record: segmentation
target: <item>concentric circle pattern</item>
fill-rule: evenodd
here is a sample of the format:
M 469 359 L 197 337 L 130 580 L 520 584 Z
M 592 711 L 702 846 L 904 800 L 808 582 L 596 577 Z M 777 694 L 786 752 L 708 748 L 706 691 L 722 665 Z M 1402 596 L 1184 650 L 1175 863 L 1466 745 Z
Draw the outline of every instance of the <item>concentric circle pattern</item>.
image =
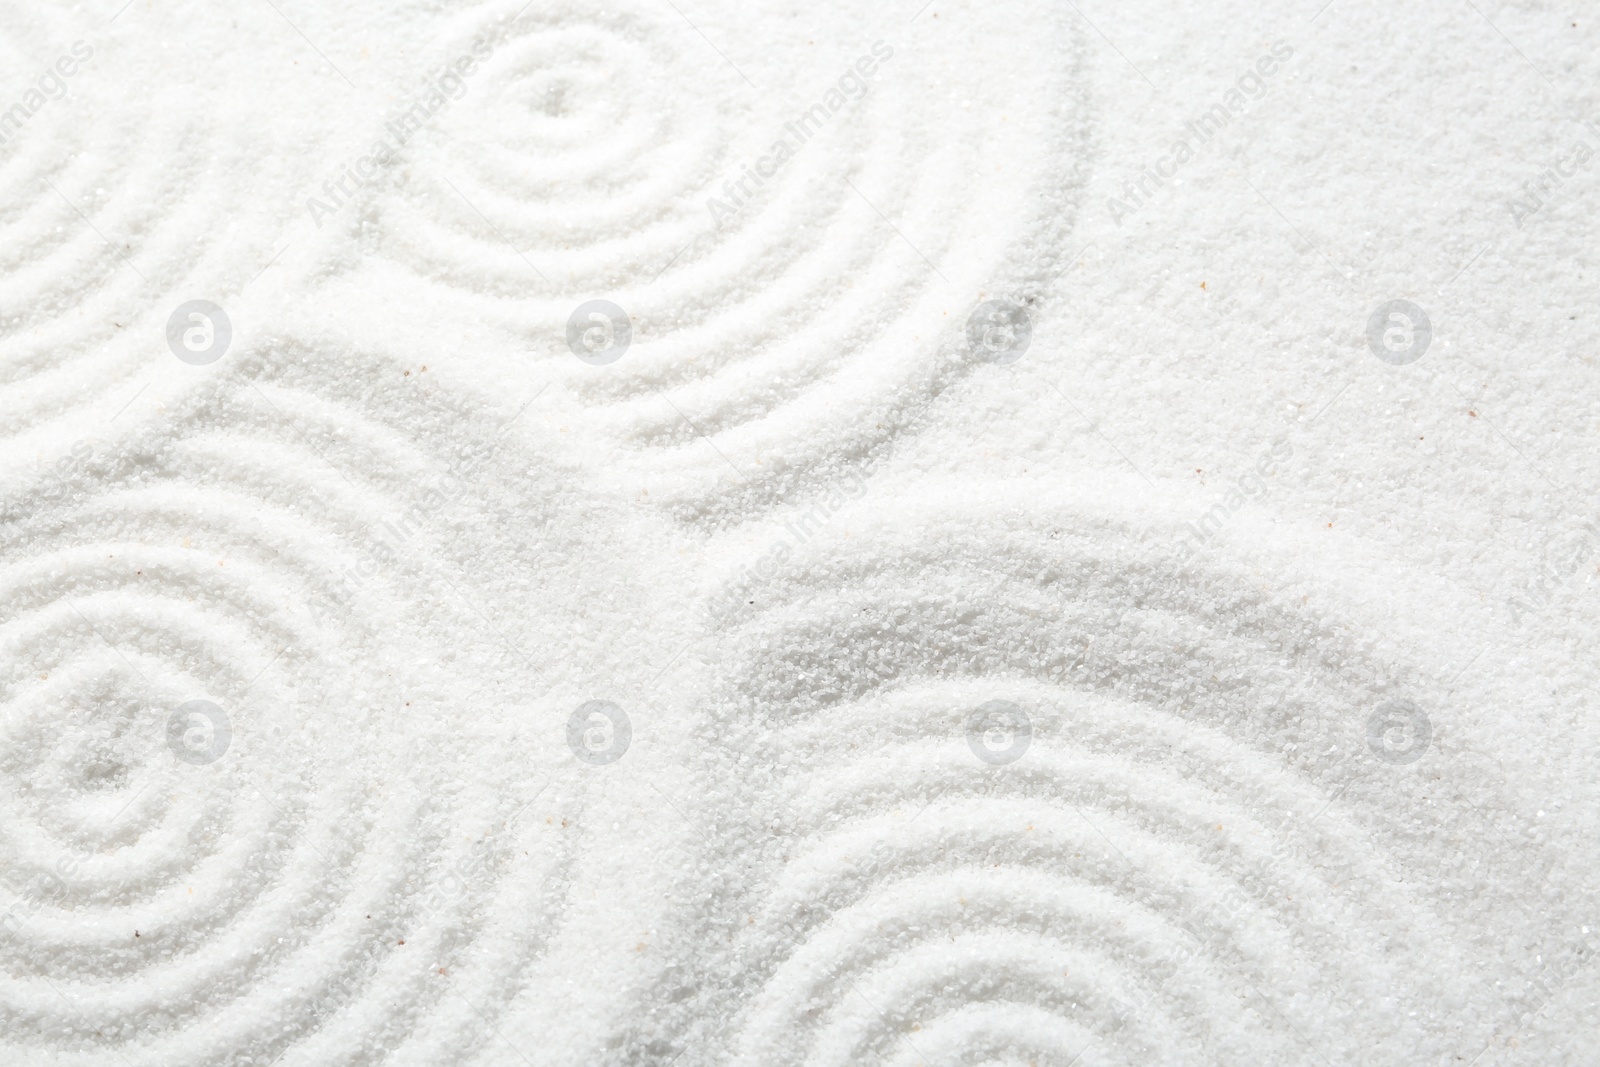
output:
M 1511 628 L 1456 648 L 1485 619 L 1493 539 L 1526 539 L 1539 500 L 1408 542 L 1394 458 L 1426 399 L 1412 367 L 1364 361 L 1337 393 L 1311 325 L 1239 377 L 1252 416 L 1292 397 L 1296 443 L 1194 510 L 1225 434 L 1208 404 L 1231 384 L 1138 376 L 1190 345 L 1176 289 L 1208 301 L 1207 274 L 1159 267 L 1164 335 L 1138 350 L 1118 336 L 1161 214 L 1239 176 L 1277 136 L 1265 102 L 1146 205 L 1118 251 L 1080 206 L 1124 179 L 1090 174 L 1093 158 L 1162 136 L 1143 116 L 1195 102 L 1142 73 L 1192 87 L 1138 11 L 1021 0 L 895 5 L 661 0 L 203 4 L 190 0 L 39 6 L 0 3 L 0 677 L 0 1067 L 821 1067 L 825 1065 L 1470 1064 L 1534 1027 L 1578 1032 L 1600 936 L 1585 849 L 1595 823 L 1576 655 L 1585 615 L 1554 621 L 1590 557 L 1536 579 Z M 1427 436 L 1425 457 L 1519 440 L 1538 408 L 1482 405 Z M 1256 191 L 1230 232 L 1284 222 L 1329 266 L 1344 255 L 1316 208 Z M 1440 289 L 1426 371 L 1439 396 L 1470 347 Z M 1381 373 L 1387 452 L 1350 458 L 1348 414 Z M 1307 40 L 1270 92 L 1335 84 Z M 1315 287 L 1286 268 L 1243 313 Z M 1400 516 L 1353 516 L 1366 478 Z
M 457 19 L 461 31 L 433 54 L 441 69 L 458 56 L 474 61 L 460 95 L 396 150 L 396 178 L 372 198 L 379 254 L 372 283 L 429 304 L 447 292 L 453 307 L 505 330 L 572 393 L 588 428 L 655 469 L 683 474 L 696 507 L 714 509 L 764 488 L 775 451 L 796 467 L 844 451 L 869 450 L 902 427 L 972 363 L 959 325 L 987 293 L 1035 304 L 1060 270 L 1085 165 L 1078 29 L 1068 13 L 1044 4 L 1006 2 L 947 10 L 937 31 L 962 34 L 975 51 L 959 66 L 925 44 L 923 28 L 866 8 L 834 11 L 824 37 L 787 35 L 779 8 L 710 4 L 690 24 L 669 5 L 630 2 L 608 7 L 558 2 L 506 20 L 500 12 Z M 603 297 L 631 317 L 632 344 L 624 358 L 601 375 L 574 359 L 564 339 L 573 308 Z M 1003 115 L 971 106 L 998 73 L 1020 63 L 1051 72 L 1050 91 L 1010 93 Z
M 686 912 L 683 951 L 699 951 L 701 982 L 724 975 L 714 990 L 657 989 L 655 1003 L 686 997 L 679 1048 L 713 1047 L 704 1063 L 1227 1063 L 1244 1057 L 1288 1064 L 1371 1055 L 1405 1061 L 1427 1045 L 1418 1005 L 1494 1002 L 1451 964 L 1469 935 L 1460 906 L 1417 878 L 1463 847 L 1506 873 L 1540 861 L 1513 855 L 1487 816 L 1421 827 L 1390 810 L 1394 768 L 1367 752 L 1365 710 L 1380 692 L 1427 682 L 1424 668 L 1367 654 L 1330 624 L 1262 595 L 1240 574 L 1186 568 L 1134 530 L 1079 511 L 1001 522 L 992 512 L 898 508 L 896 525 L 853 515 L 850 539 L 822 539 L 724 615 L 721 647 L 732 648 L 706 728 L 705 821 L 717 823 L 723 864 L 760 876 Z M 980 759 L 971 746 L 970 717 L 999 698 L 1023 720 L 1031 742 L 1015 762 Z M 1482 900 L 1472 913 L 1490 923 L 1511 901 Z M 723 1032 L 696 1032 L 688 1019 L 731 1018 Z M 1263 677 L 1261 653 L 1280 648 L 1279 669 Z M 641 1029 L 639 1047 L 675 1041 Z
M 7 3 L 0 12 L 8 31 L 0 45 L 0 65 L 9 73 L 0 131 L 0 427 L 7 438 L 112 394 L 121 400 L 133 394 L 153 363 L 172 358 L 161 338 L 170 311 L 189 299 L 233 300 L 273 258 L 275 222 L 292 213 L 292 197 L 311 184 L 315 122 L 302 126 L 299 155 L 274 148 L 282 125 L 270 111 L 253 106 L 210 107 L 237 79 L 254 77 L 264 90 L 274 85 L 246 37 L 185 5 L 125 15 L 126 21 L 76 8 Z M 130 34 L 139 18 L 156 20 L 185 50 L 184 58 L 154 54 Z M 253 175 L 242 197 L 230 191 L 239 170 Z
M 502 507 L 518 514 L 521 536 L 552 552 L 571 535 L 547 536 L 540 519 L 561 492 L 542 488 L 543 504 L 466 493 L 463 480 L 514 461 L 468 428 L 437 458 L 406 446 L 418 426 L 461 417 L 381 364 L 329 363 L 296 346 L 246 358 L 177 416 L 193 433 L 150 429 L 99 455 L 49 495 L 7 501 L 0 575 L 7 611 L 0 633 L 7 673 L 0 685 L 0 848 L 7 874 L 0 961 L 0 1058 L 12 1062 L 269 1063 L 432 1063 L 465 1058 L 494 1037 L 490 1024 L 522 987 L 560 919 L 578 807 L 570 764 L 524 738 L 503 711 L 464 736 L 446 712 L 460 699 L 503 710 L 540 686 L 536 647 L 511 643 L 521 627 L 491 621 L 503 595 L 458 572 L 462 557 L 490 551 L 515 560 L 526 548 L 462 539 Z M 477 650 L 457 648 L 457 634 L 489 635 Z

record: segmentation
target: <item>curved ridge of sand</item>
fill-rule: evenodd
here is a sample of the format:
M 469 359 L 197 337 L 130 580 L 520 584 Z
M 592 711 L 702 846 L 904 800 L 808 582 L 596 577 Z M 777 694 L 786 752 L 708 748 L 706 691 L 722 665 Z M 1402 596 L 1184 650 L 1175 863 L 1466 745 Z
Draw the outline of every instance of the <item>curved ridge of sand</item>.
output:
M 1016 0 L 924 6 L 518 3 L 207 6 L 134 2 L 47 9 L 0 1 L 0 299 L 0 867 L 0 1063 L 31 1065 L 1142 1063 L 1476 1062 L 1576 1054 L 1592 1016 L 1593 848 L 1587 540 L 1531 578 L 1481 580 L 1520 558 L 1476 514 L 1543 535 L 1578 495 L 1530 496 L 1517 456 L 1551 482 L 1588 469 L 1578 432 L 1533 433 L 1528 395 L 1506 420 L 1456 383 L 1471 325 L 1435 291 L 1437 350 L 1412 373 L 1367 351 L 1366 314 L 1319 290 L 1350 253 L 1303 204 L 1232 199 L 1300 237 L 1285 253 L 1204 229 L 1215 182 L 1300 158 L 1270 137 L 1332 92 L 1362 31 L 1347 13 L 1285 18 L 1298 65 L 1267 76 L 1231 140 L 1142 194 L 1132 222 L 1101 210 L 1185 102 L 1219 99 L 1187 4 L 1106 9 Z M 1283 28 L 1258 14 L 1222 26 L 1229 86 Z M 999 360 L 968 317 L 997 299 L 1027 328 L 1029 349 Z M 1586 362 L 1571 358 L 1558 381 L 1581 423 Z M 1149 244 L 1181 245 L 1177 266 L 1150 267 Z M 1347 388 L 1369 418 L 1336 423 Z

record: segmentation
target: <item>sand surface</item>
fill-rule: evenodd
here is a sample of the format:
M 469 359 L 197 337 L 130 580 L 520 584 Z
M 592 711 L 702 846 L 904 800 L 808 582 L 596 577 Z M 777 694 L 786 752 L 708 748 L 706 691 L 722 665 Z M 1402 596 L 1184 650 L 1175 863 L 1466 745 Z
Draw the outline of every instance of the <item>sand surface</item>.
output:
M 1580 5 L 1508 0 L 1424 4 L 1025 0 L 875 4 L 623 0 L 619 3 L 0 2 L 0 1065 L 245 1065 L 1592 1064 L 1600 1043 L 1596 685 L 1600 391 L 1596 310 L 1600 20 Z

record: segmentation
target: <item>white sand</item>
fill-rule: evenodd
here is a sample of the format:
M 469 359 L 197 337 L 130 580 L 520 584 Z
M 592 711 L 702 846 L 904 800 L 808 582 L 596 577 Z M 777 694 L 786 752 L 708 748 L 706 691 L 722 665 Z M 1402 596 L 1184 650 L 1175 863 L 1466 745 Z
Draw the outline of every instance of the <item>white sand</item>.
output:
M 26 4 L 4 0 L 0 20 L 0 1064 L 1390 1064 L 1590 1064 L 1600 1043 L 1596 821 L 1596 234 L 1600 21 L 1540 2 L 1456 5 L 1112 3 L 753 4 L 636 0 L 617 5 Z

